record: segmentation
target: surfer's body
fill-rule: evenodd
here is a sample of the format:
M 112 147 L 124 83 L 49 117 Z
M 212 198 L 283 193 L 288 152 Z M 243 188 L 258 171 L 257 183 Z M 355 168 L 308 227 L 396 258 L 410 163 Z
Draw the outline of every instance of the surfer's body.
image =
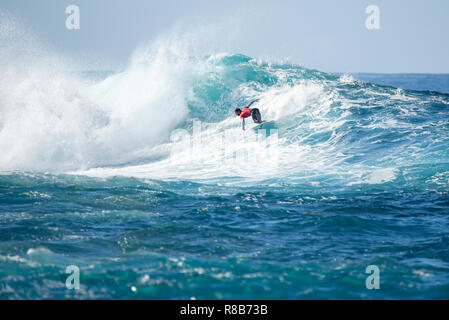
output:
M 235 109 L 235 114 L 240 117 L 241 120 L 242 118 L 242 129 L 245 130 L 245 119 L 251 116 L 255 124 L 256 123 L 262 123 L 261 116 L 260 112 L 258 108 L 251 108 L 249 107 L 260 100 L 258 99 L 257 99 L 253 101 L 242 110 L 239 108 Z

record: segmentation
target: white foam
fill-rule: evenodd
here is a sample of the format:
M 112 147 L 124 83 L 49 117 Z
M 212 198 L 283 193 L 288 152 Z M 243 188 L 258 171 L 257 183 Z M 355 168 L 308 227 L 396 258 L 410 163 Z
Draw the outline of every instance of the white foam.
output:
M 397 173 L 397 169 L 395 168 L 381 168 L 383 169 L 378 169 L 371 172 L 365 175 L 364 176 L 363 178 L 356 181 L 351 182 L 347 185 L 366 184 L 382 184 L 388 182 L 394 181 L 396 179 Z
M 141 49 L 136 52 L 128 69 L 121 73 L 114 75 L 99 83 L 95 84 L 65 70 L 80 69 L 58 58 L 56 54 L 45 50 L 12 19 L 3 21 L 0 25 L 0 38 L 2 49 L 0 63 L 0 71 L 2 78 L 0 89 L 0 148 L 2 152 L 0 159 L 0 171 L 20 170 L 61 171 L 122 163 L 132 160 L 145 149 L 158 144 L 167 139 L 170 133 L 188 114 L 187 101 L 192 90 L 187 84 L 197 65 L 185 61 L 175 44 Z M 28 49 L 20 51 L 19 47 Z

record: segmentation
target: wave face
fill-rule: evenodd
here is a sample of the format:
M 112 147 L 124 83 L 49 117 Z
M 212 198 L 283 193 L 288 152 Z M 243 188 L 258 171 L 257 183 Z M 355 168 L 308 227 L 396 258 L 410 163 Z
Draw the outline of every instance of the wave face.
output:
M 173 86 L 164 80 L 164 90 L 170 91 L 159 100 L 157 105 L 145 106 L 158 110 L 158 115 L 149 118 L 143 111 L 134 117 L 148 123 L 145 131 L 160 129 L 164 142 L 152 145 L 153 139 L 146 138 L 140 145 L 141 150 L 128 150 L 128 163 L 115 168 L 107 168 L 101 163 L 95 168 L 80 173 L 97 176 L 121 175 L 148 178 L 213 181 L 217 179 L 241 177 L 240 182 L 272 180 L 302 182 L 315 185 L 349 186 L 356 184 L 373 184 L 398 181 L 398 186 L 403 186 L 404 181 L 423 186 L 424 182 L 446 174 L 449 156 L 447 135 L 449 95 L 443 93 L 411 91 L 356 81 L 350 77 L 344 76 L 340 77 L 292 65 L 266 63 L 240 55 L 216 55 L 197 59 L 187 58 L 172 76 L 182 83 Z M 244 161 L 259 162 L 259 166 L 252 166 L 252 170 L 241 170 L 239 161 L 229 161 L 230 152 L 215 154 L 213 150 L 223 137 L 237 135 L 236 139 L 225 145 L 232 152 L 245 148 L 251 140 L 252 131 L 243 133 L 239 128 L 240 122 L 233 114 L 234 108 L 243 106 L 255 98 L 260 98 L 261 102 L 257 106 L 266 120 L 274 120 L 278 129 L 277 154 L 276 163 L 263 163 L 265 156 L 258 154 L 251 159 L 239 159 Z M 193 135 L 195 121 L 201 122 L 200 148 L 196 151 L 203 156 L 196 160 L 186 156 L 186 152 L 178 152 L 179 145 L 168 141 L 169 132 L 175 127 L 184 129 Z M 123 83 L 135 83 L 126 73 L 113 76 L 121 88 Z M 134 144 L 132 139 L 125 142 L 127 146 Z M 246 149 L 247 154 L 252 155 L 251 149 Z M 144 70 L 146 64 L 139 64 Z M 114 135 L 107 135 L 115 141 Z M 150 70 L 154 68 L 152 60 Z
M 272 63 L 234 54 L 194 55 L 176 45 L 163 43 L 137 50 L 126 70 L 109 74 L 65 72 L 73 66 L 27 40 L 27 51 L 4 31 L 0 36 L 4 50 L 0 51 L 0 216 L 0 299 L 46 298 L 103 298 L 292 299 L 449 298 L 448 216 L 449 168 L 449 95 L 437 92 L 404 90 L 354 80 L 348 76 L 338 76 L 283 63 Z M 252 129 L 243 132 L 233 110 L 257 98 L 261 99 L 257 105 L 264 119 L 274 121 L 277 133 L 259 141 Z M 65 269 L 70 264 L 81 269 L 81 289 L 73 292 L 65 287 Z M 381 290 L 366 290 L 367 266 L 376 264 L 381 272 Z M 193 138 L 181 144 L 179 134 Z

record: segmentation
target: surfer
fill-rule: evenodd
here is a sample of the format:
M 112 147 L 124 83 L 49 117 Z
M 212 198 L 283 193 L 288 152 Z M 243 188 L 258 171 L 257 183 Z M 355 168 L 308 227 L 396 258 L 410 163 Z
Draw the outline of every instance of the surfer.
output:
M 242 129 L 245 130 L 245 119 L 251 116 L 255 124 L 256 123 L 262 123 L 261 116 L 260 112 L 258 108 L 251 108 L 249 107 L 260 100 L 261 99 L 257 99 L 253 101 L 242 110 L 240 108 L 236 108 L 235 110 L 235 114 L 240 117 L 241 120 L 242 118 Z

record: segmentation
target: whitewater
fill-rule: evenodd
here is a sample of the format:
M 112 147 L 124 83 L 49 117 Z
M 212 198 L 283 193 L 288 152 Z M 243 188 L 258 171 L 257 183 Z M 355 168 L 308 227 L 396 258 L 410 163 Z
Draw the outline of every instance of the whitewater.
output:
M 435 91 L 405 89 L 359 81 L 350 76 L 329 74 L 290 63 L 273 62 L 232 53 L 193 54 L 177 41 L 163 39 L 136 49 L 125 70 L 80 72 L 72 69 L 69 61 L 47 50 L 12 25 L 2 25 L 0 63 L 0 299 L 36 298 L 80 298 L 255 299 L 341 298 L 360 299 L 387 298 L 448 298 L 449 288 L 449 200 L 449 94 Z M 234 110 L 257 98 L 262 117 L 277 124 L 272 136 L 259 141 L 255 130 L 242 131 Z M 82 275 L 81 290 L 71 291 L 65 287 L 65 269 L 69 265 L 79 266 Z M 376 265 L 381 271 L 381 290 L 368 290 L 365 285 L 367 266 Z M 188 142 L 180 145 L 178 133 L 183 133 Z M 224 137 L 229 139 L 222 153 Z

